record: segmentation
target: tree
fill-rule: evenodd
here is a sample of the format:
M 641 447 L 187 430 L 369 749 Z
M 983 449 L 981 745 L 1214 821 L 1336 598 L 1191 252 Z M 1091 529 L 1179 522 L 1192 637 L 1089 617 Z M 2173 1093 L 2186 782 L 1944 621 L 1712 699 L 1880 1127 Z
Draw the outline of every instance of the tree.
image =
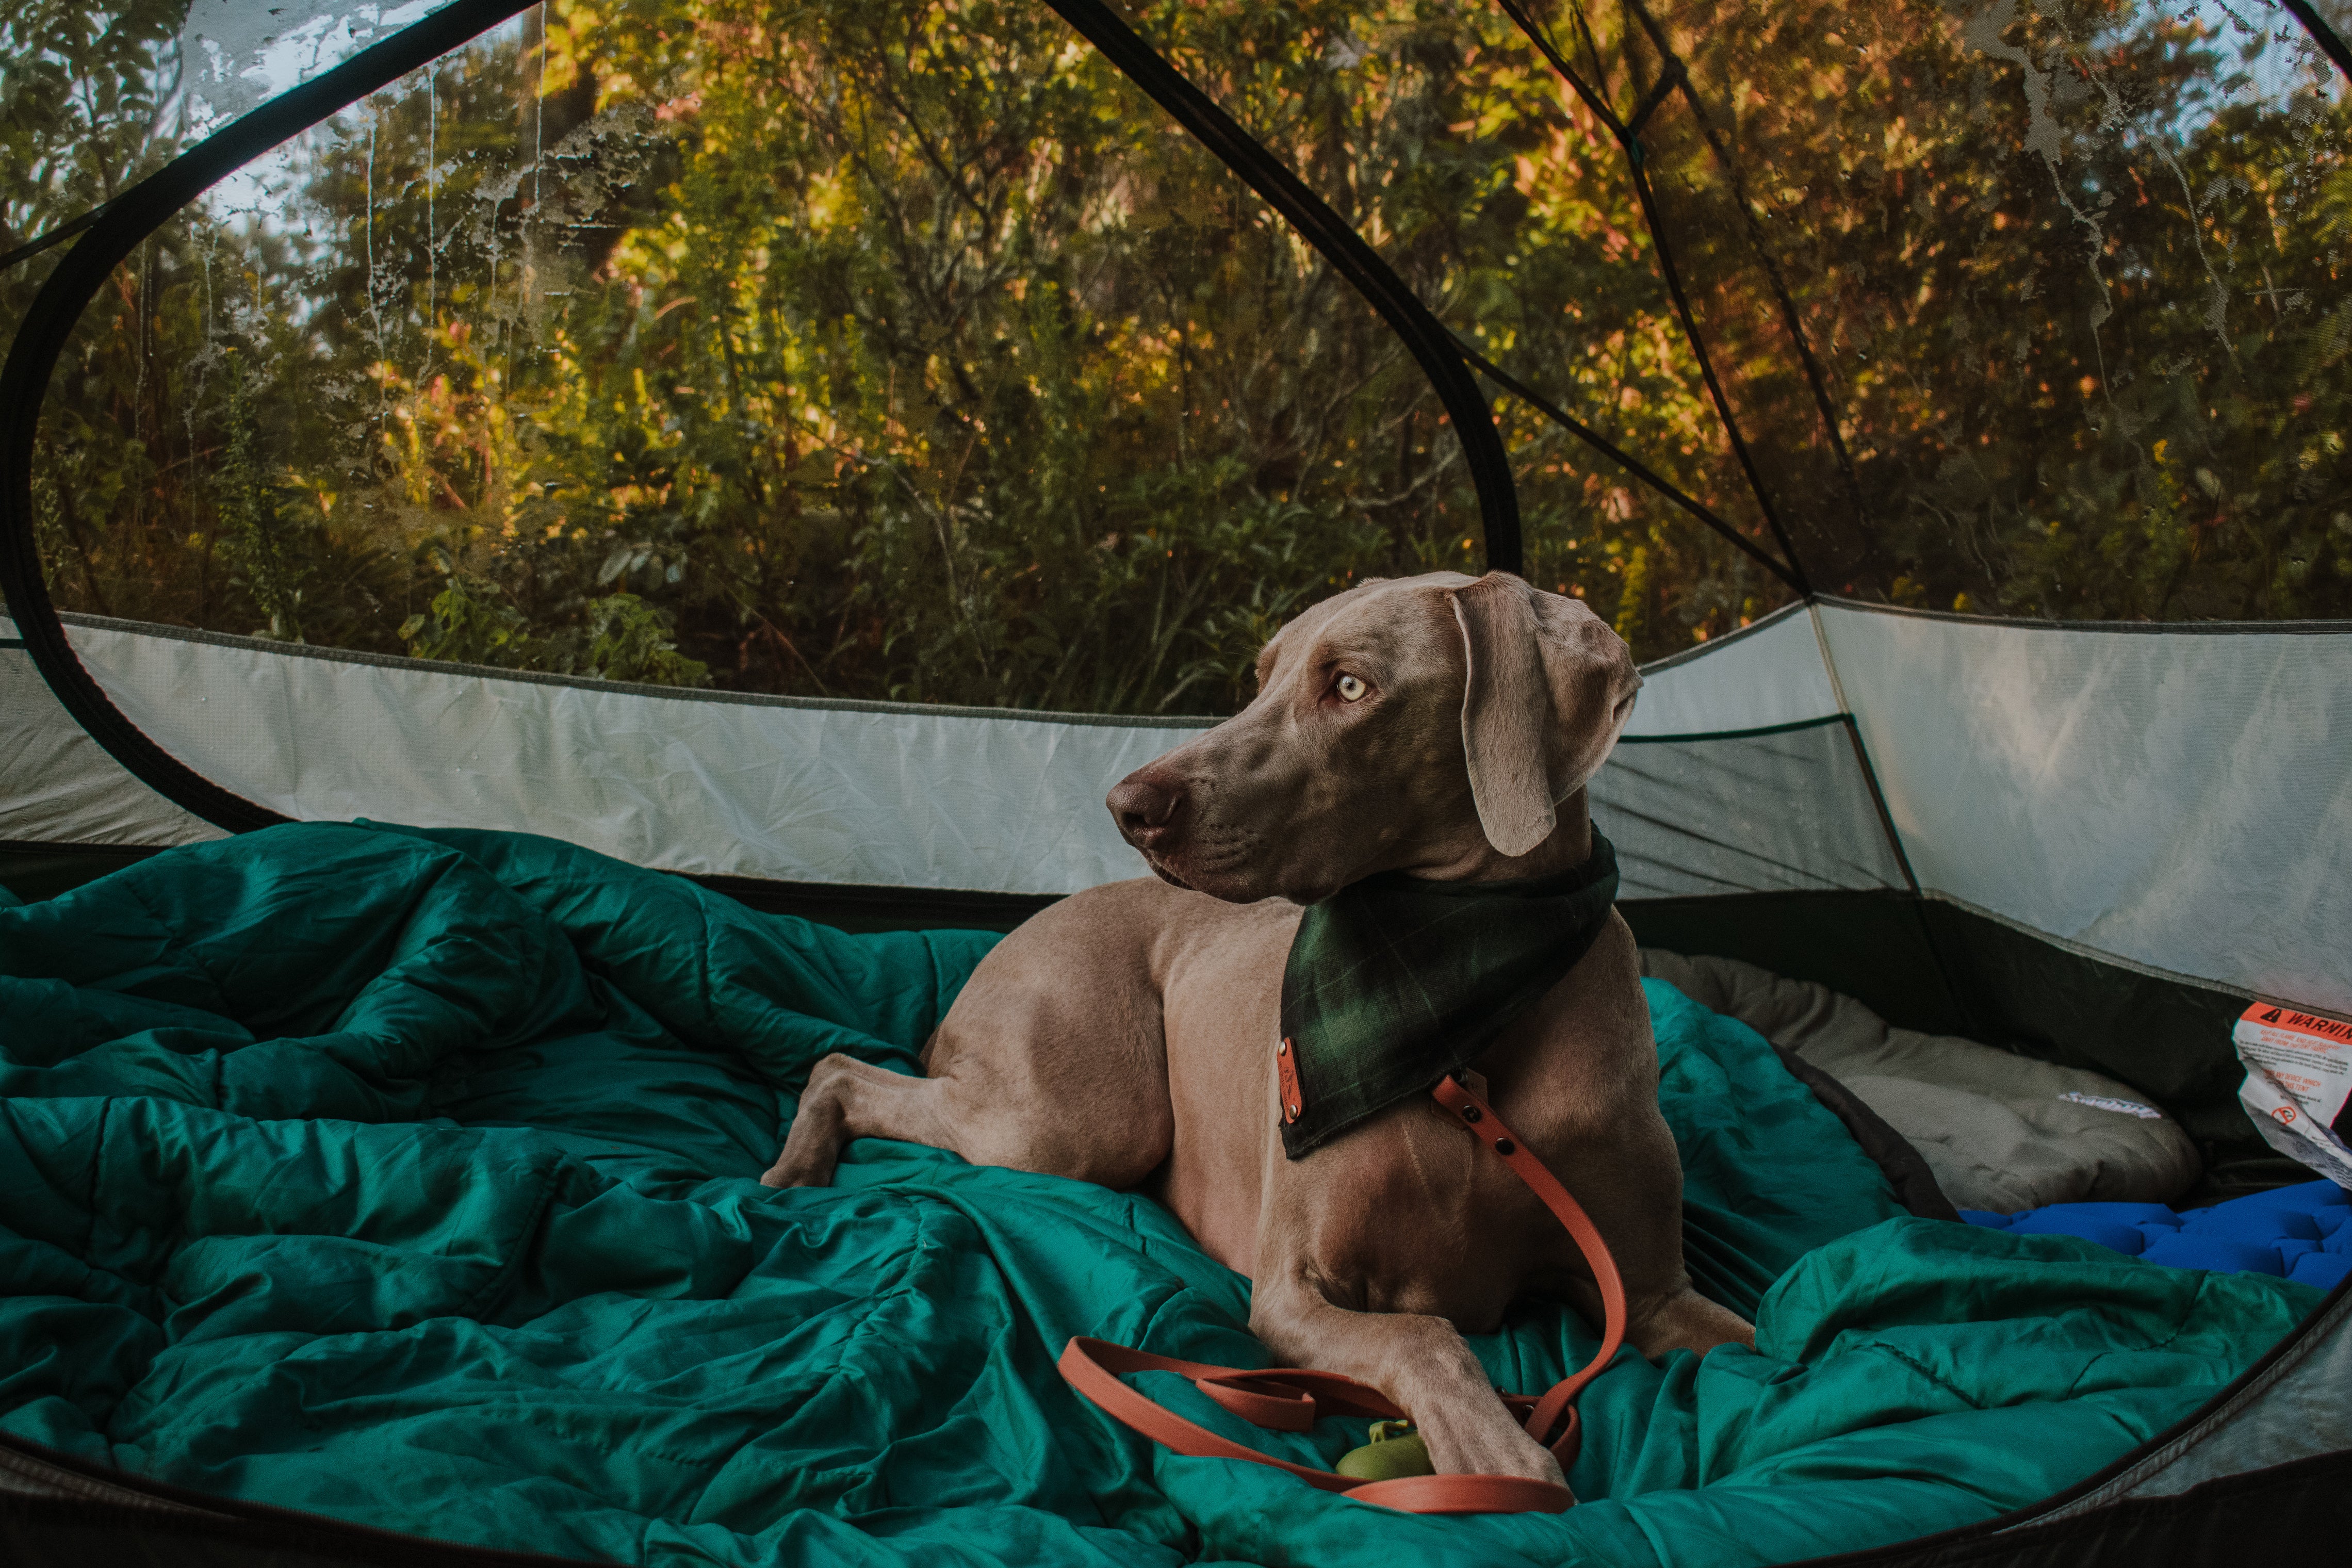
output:
M 1111 711 L 1216 710 L 1246 700 L 1255 647 L 1296 607 L 1351 581 L 1476 562 L 1476 506 L 1444 411 L 1391 333 L 1292 234 L 1043 7 L 983 0 L 554 0 L 300 139 L 238 188 L 167 226 L 81 324 L 44 417 L 40 494 L 53 590 L 76 607 L 434 657 L 776 691 Z M 1319 190 L 1463 335 L 1769 551 L 1778 520 L 1825 588 L 1902 603 L 2053 616 L 2352 614 L 2352 501 L 2342 454 L 2346 108 L 2279 40 L 2105 0 L 2064 9 L 1690 4 L 1556 5 L 1547 22 L 1591 96 L 1567 85 L 1497 10 L 1301 0 L 1282 7 L 1157 0 L 1137 23 Z M 1789 596 L 1736 546 L 1523 404 L 1502 398 L 1537 583 L 1587 596 L 1652 657 L 1729 630 Z M 1668 47 L 1691 84 L 1654 92 Z

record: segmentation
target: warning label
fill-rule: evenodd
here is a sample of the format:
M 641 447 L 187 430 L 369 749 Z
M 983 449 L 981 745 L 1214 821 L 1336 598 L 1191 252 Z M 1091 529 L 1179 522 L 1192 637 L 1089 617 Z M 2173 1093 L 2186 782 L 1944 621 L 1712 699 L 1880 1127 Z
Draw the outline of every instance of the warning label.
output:
M 2232 1030 L 2236 1052 L 2248 1069 L 2240 1098 L 2263 1136 L 2275 1148 L 2352 1190 L 2352 1147 L 2346 1143 L 2347 1100 L 2352 1100 L 2352 1022 L 2259 1002 L 2247 1009 Z

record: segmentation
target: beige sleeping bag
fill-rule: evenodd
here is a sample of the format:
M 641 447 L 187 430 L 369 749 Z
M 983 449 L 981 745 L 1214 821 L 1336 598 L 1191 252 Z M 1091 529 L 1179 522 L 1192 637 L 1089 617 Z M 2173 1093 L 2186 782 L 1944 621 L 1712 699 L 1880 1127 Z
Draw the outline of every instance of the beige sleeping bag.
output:
M 1733 1016 L 1842 1082 L 1919 1151 L 1954 1206 L 2007 1213 L 2056 1202 L 2168 1202 L 2188 1190 L 2202 1173 L 2200 1158 L 2189 1136 L 2137 1092 L 2097 1073 L 2059 1067 L 1968 1040 L 1893 1027 L 1862 1004 L 1819 984 L 1786 979 L 1742 961 L 1643 949 L 1643 970 L 1711 1010 Z

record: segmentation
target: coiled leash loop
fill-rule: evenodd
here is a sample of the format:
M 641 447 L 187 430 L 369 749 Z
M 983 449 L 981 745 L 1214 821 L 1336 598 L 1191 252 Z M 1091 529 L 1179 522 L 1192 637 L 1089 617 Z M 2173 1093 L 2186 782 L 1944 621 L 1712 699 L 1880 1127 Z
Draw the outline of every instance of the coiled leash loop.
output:
M 1184 1456 L 1244 1460 L 1285 1470 L 1318 1488 L 1400 1510 L 1419 1513 L 1560 1512 L 1574 1505 L 1574 1496 L 1563 1486 L 1520 1478 L 1488 1475 L 1427 1475 L 1367 1481 L 1278 1459 L 1230 1441 L 1177 1415 L 1120 1381 L 1120 1374 L 1149 1371 L 1177 1373 L 1226 1409 L 1264 1428 L 1304 1433 L 1323 1415 L 1403 1420 L 1408 1415 L 1371 1386 L 1339 1374 L 1299 1368 L 1241 1369 L 1186 1362 L 1081 1336 L 1071 1338 L 1057 1365 L 1076 1391 L 1128 1426 Z M 1547 1444 L 1565 1472 L 1574 1463 L 1582 1434 L 1574 1399 L 1611 1360 L 1623 1341 L 1627 1309 L 1622 1281 L 1607 1247 L 1586 1214 L 1549 1169 L 1513 1134 L 1485 1100 L 1448 1076 L 1431 1092 L 1472 1136 L 1498 1155 L 1567 1229 L 1590 1268 L 1604 1305 L 1603 1343 L 1589 1363 L 1540 1395 L 1498 1394 L 1537 1442 Z

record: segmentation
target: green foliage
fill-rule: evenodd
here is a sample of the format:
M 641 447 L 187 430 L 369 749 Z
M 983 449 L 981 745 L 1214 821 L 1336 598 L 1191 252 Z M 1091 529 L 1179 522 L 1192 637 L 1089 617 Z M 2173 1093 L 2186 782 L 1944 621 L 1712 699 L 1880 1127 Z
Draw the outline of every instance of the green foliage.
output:
M 1297 608 L 1355 580 L 1478 563 L 1476 507 L 1453 431 L 1397 339 L 1258 202 L 1043 7 L 1003 0 L 553 0 L 309 134 L 260 172 L 262 222 L 194 207 L 146 244 L 80 323 L 42 416 L 36 491 L 53 591 L 76 608 L 496 666 L 777 692 L 1122 712 L 1221 710 L 1247 700 L 1256 647 Z M 2048 13 L 1690 0 L 1668 22 L 1710 119 L 1669 98 L 1643 125 L 1644 167 L 1748 458 L 1735 450 L 1677 316 L 1622 153 L 1493 7 L 1146 0 L 1135 21 L 1348 217 L 1453 327 L 1770 549 L 1750 460 L 1822 588 L 1932 607 L 2082 617 L 2352 616 L 2352 303 L 2336 283 L 2352 202 L 2343 102 L 2245 85 L 2284 79 L 2274 41 L 2107 0 Z M 1536 583 L 1604 606 L 1644 658 L 1736 628 L 1789 596 L 1752 561 L 1521 404 L 1502 399 Z M 45 4 L 60 42 L 0 71 L 7 221 L 108 186 L 157 150 L 175 11 Z M 1554 14 L 1600 96 L 1630 116 L 1655 80 L 1655 44 L 1611 3 Z M 118 83 L 82 101 L 55 89 L 78 71 Z
M 1630 646 L 1639 649 L 1651 642 L 1651 602 L 1655 590 L 1648 548 L 1637 545 L 1632 552 L 1621 581 L 1620 600 L 1614 618 L 1613 630 Z
M 678 654 L 666 614 L 633 594 L 620 593 L 588 601 L 580 624 L 542 636 L 495 583 L 464 572 L 446 548 L 430 552 L 444 572 L 443 585 L 425 610 L 403 621 L 398 634 L 413 657 L 497 668 L 583 674 L 610 680 L 697 687 L 708 683 L 708 666 Z
M 219 494 L 215 503 L 221 529 L 220 553 L 236 574 L 230 582 L 244 588 L 268 620 L 262 635 L 279 640 L 302 642 L 299 611 L 304 586 L 313 569 L 304 549 L 303 531 L 291 514 L 299 502 L 288 486 L 274 482 L 260 451 L 252 389 L 243 357 L 232 354 L 228 361 L 226 455 L 213 477 Z
M 175 148 L 173 95 L 178 39 L 188 0 L 17 0 L 0 14 L 0 251 L 9 250 L 112 196 L 166 160 Z M 11 304 L 21 309 L 24 283 L 10 279 Z
M 586 611 L 587 648 L 580 669 L 602 679 L 676 686 L 700 686 L 708 683 L 708 666 L 677 654 L 666 616 L 659 609 L 633 595 L 623 593 L 591 601 Z
M 398 633 L 415 657 L 503 668 L 528 668 L 539 666 L 544 655 L 526 616 L 490 582 L 457 571 L 455 562 L 440 552 L 446 573 L 443 587 L 424 611 L 402 622 Z

